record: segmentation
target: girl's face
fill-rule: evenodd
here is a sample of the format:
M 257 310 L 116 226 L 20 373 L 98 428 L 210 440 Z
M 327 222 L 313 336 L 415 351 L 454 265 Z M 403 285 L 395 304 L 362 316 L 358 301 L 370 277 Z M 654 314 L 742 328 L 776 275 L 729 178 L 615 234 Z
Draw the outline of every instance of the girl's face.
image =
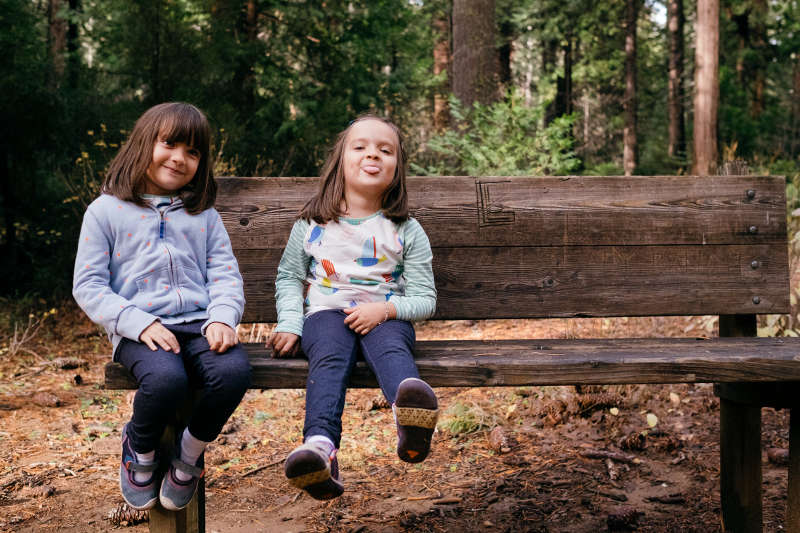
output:
M 192 181 L 197 170 L 201 155 L 198 150 L 182 142 L 169 142 L 164 139 L 160 138 L 154 143 L 152 160 L 146 172 L 146 184 L 144 193 L 158 195 L 169 195 L 179 190 Z
M 357 122 L 351 126 L 344 143 L 342 158 L 342 165 L 346 196 L 354 193 L 366 198 L 375 200 L 379 199 L 391 184 L 396 171 L 398 155 L 398 140 L 397 136 L 390 126 L 381 121 L 368 119 Z

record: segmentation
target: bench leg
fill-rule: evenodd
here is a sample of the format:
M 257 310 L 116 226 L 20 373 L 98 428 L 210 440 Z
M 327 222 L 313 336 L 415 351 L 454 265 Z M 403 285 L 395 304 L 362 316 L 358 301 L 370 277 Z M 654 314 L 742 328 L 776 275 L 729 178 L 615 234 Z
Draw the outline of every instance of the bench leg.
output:
M 205 476 L 199 480 L 197 492 L 186 508 L 176 512 L 167 510 L 158 504 L 150 510 L 149 519 L 149 533 L 205 533 Z M 161 457 L 169 457 L 172 452 L 178 431 L 182 431 L 186 424 L 193 404 L 201 392 L 193 391 L 176 413 L 174 421 L 166 427 L 160 441 Z M 199 466 L 204 466 L 202 462 Z
M 159 505 L 150 510 L 149 527 L 150 533 L 204 533 L 205 529 L 204 524 L 204 509 L 205 505 L 204 490 L 204 480 L 201 478 L 198 488 L 198 492 L 186 508 L 180 511 L 176 512 L 166 510 Z
M 721 481 L 720 486 L 723 522 L 725 531 L 733 533 L 760 533 L 762 529 L 761 456 L 761 418 L 760 407 L 733 402 L 720 397 L 720 441 Z
M 790 418 L 790 461 L 788 479 L 788 490 L 787 507 L 785 531 L 800 531 L 800 409 L 792 408 Z

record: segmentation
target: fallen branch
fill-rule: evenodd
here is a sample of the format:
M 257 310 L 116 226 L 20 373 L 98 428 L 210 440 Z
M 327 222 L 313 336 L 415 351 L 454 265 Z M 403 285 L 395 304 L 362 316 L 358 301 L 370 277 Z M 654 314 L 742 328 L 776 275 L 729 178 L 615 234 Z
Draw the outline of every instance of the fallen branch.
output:
M 260 466 L 241 475 L 240 474 L 240 478 L 247 477 L 263 470 L 281 463 L 285 460 L 282 458 L 271 462 L 265 465 Z
M 630 464 L 636 464 L 640 462 L 638 458 L 620 453 L 603 450 L 589 450 L 591 451 L 582 452 L 581 455 L 586 458 L 593 459 L 610 459 L 614 461 Z

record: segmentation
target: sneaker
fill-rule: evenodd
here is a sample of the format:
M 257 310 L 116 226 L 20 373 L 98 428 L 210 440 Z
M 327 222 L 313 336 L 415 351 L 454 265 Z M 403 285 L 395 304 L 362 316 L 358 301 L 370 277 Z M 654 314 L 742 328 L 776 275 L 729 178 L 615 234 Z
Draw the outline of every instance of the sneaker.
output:
M 159 500 L 163 508 L 173 511 L 178 511 L 184 508 L 190 503 L 196 492 L 198 487 L 199 481 L 205 474 L 205 470 L 199 466 L 203 464 L 204 458 L 202 454 L 198 460 L 196 465 L 191 465 L 184 462 L 180 459 L 180 448 L 176 448 L 176 457 L 173 458 L 168 469 L 163 478 L 159 494 Z M 193 476 L 189 481 L 183 481 L 177 478 L 175 472 L 176 468 L 180 470 Z
M 136 456 L 130 444 L 126 424 L 122 431 L 122 447 L 119 482 L 122 495 L 128 506 L 136 510 L 146 510 L 152 508 L 158 500 L 158 487 L 159 481 L 157 473 L 158 464 L 144 465 L 137 462 Z M 134 472 L 152 472 L 149 482 L 141 483 L 134 480 Z
M 398 436 L 397 453 L 401 460 L 411 463 L 422 462 L 430 452 L 432 437 L 438 417 L 438 403 L 435 393 L 427 383 L 417 378 L 407 378 L 400 383 L 394 404 L 392 406 L 396 422 Z
M 319 500 L 329 500 L 340 496 L 344 490 L 338 466 L 337 452 L 336 448 L 329 455 L 321 448 L 312 444 L 303 444 L 292 451 L 287 458 L 285 464 L 285 474 L 292 485 L 307 492 L 313 498 Z

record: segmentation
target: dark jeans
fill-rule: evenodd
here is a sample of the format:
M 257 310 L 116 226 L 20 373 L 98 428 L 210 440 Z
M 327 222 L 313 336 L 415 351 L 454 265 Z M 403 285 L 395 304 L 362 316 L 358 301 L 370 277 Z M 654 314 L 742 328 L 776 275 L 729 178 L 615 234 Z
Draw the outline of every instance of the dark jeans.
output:
M 144 343 L 123 339 L 118 346 L 115 359 L 131 371 L 139 385 L 134 401 L 132 421 L 128 425 L 128 434 L 134 451 L 143 453 L 156 449 L 163 431 L 174 412 L 186 398 L 190 387 L 203 389 L 202 397 L 195 405 L 188 427 L 192 435 L 203 441 L 213 441 L 219 434 L 223 426 L 240 402 L 250 383 L 250 366 L 247 354 L 239 344 L 222 354 L 211 351 L 208 342 L 200 332 L 203 321 L 165 326 L 176 336 L 182 350 L 177 354 L 160 349 L 153 351 Z
M 304 322 L 301 346 L 309 361 L 309 371 L 306 393 L 306 414 L 304 428 L 304 438 L 314 435 L 326 435 L 339 448 L 342 429 L 341 420 L 349 378 L 360 352 L 374 373 L 387 401 L 393 404 L 400 381 L 409 377 L 420 377 L 413 356 L 415 333 L 412 325 L 406 321 L 390 320 L 378 326 L 363 336 L 356 333 L 344 323 L 345 313 L 339 310 L 327 310 L 312 314 Z

